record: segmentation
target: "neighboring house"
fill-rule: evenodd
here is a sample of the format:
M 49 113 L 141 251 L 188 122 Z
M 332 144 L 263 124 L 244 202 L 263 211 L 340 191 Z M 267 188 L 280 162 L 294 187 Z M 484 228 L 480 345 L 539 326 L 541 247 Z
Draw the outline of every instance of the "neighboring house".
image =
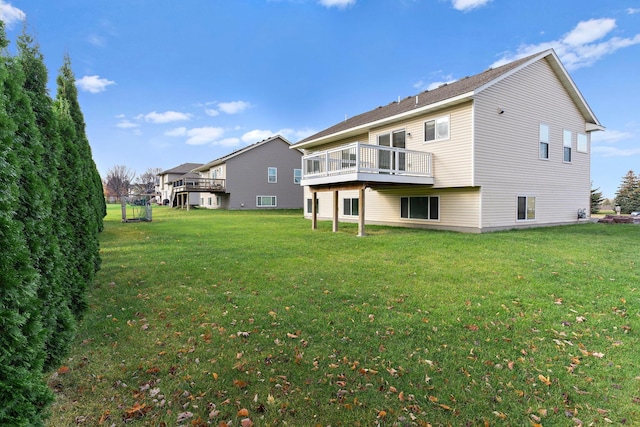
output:
M 522 59 L 358 115 L 298 142 L 292 148 L 304 150 L 302 183 L 304 187 L 305 216 L 312 219 L 314 229 L 318 218 L 332 219 L 336 231 L 339 221 L 359 221 L 359 235 L 364 234 L 364 223 L 443 229 L 470 232 L 482 232 L 522 227 L 558 225 L 588 220 L 590 204 L 590 134 L 603 128 L 552 49 Z
M 174 183 L 181 181 L 179 180 L 195 177 L 199 177 L 199 175 L 191 172 L 195 168 L 202 166 L 202 163 L 185 163 L 178 166 L 161 172 L 157 175 L 158 181 L 156 188 L 157 197 L 160 198 L 159 203 L 164 204 L 165 201 L 169 201 L 174 207 L 178 201 L 175 197 L 174 188 Z M 194 205 L 198 204 L 199 196 L 195 193 L 189 201 L 189 204 Z
M 298 150 L 290 150 L 291 144 L 281 136 L 274 136 L 236 151 L 193 169 L 199 176 L 198 187 L 191 191 L 199 191 L 199 207 L 216 209 L 301 208 L 303 203 L 303 189 L 300 185 L 301 175 L 301 159 L 302 153 Z

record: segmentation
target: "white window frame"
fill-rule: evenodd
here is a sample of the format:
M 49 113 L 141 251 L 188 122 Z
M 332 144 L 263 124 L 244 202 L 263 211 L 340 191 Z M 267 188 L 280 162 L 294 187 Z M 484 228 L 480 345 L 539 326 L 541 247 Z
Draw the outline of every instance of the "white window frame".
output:
M 268 183 L 277 183 L 277 168 L 275 167 L 268 167 Z
M 359 198 L 344 198 L 343 201 L 343 215 L 346 216 L 358 216 L 359 210 Z M 354 209 L 357 213 L 353 213 Z M 348 208 L 347 206 L 348 203 Z M 354 208 L 355 205 L 355 209 Z
M 259 195 L 257 196 L 256 197 L 256 206 L 259 207 L 277 207 L 277 196 Z M 270 199 L 268 204 L 264 203 L 267 199 Z
M 418 196 L 402 196 L 400 199 L 400 219 L 421 221 L 438 222 L 440 221 L 441 199 L 439 195 L 422 195 Z M 427 198 L 427 218 L 420 218 L 411 216 L 411 198 Z M 437 211 L 435 214 L 435 219 L 431 209 L 431 199 L 437 199 Z M 402 207 L 403 199 L 407 199 L 407 216 L 402 216 Z
M 294 184 L 299 184 L 301 183 L 302 175 L 302 169 L 296 169 L 298 168 L 294 169 Z
M 573 131 L 565 129 L 563 131 L 563 163 L 572 163 L 572 145 Z
M 536 220 L 536 196 L 528 195 L 518 195 L 516 198 L 516 222 L 530 222 Z M 524 198 L 525 203 L 524 218 L 519 218 L 520 211 L 519 210 L 520 206 L 519 206 L 521 198 Z M 533 202 L 533 209 L 530 208 L 530 202 Z M 530 213 L 534 214 L 530 217 Z
M 544 123 L 540 123 L 539 128 L 538 147 L 539 159 L 544 160 L 550 160 L 550 126 Z M 546 148 L 546 157 L 542 157 L 542 148 L 544 145 Z M 543 128 L 545 128 L 547 132 L 543 133 Z
M 439 141 L 449 140 L 451 133 L 451 124 L 450 115 L 446 115 L 444 116 L 436 117 L 436 118 L 425 121 L 423 125 L 424 135 L 424 142 L 427 143 Z M 434 139 L 427 139 L 427 124 L 433 122 L 434 128 Z M 439 136 L 438 125 L 446 122 L 447 128 L 446 136 Z
M 584 153 L 588 153 L 588 138 L 586 134 L 582 133 L 577 133 L 576 136 L 577 144 L 576 151 L 579 152 Z

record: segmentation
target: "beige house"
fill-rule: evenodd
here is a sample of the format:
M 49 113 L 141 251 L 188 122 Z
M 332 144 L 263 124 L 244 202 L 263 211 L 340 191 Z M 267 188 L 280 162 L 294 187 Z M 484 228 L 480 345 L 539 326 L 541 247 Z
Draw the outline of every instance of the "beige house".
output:
M 301 159 L 302 153 L 298 150 L 290 150 L 291 145 L 284 137 L 277 135 L 248 146 L 193 169 L 193 172 L 198 174 L 198 179 L 185 182 L 183 187 L 174 186 L 174 190 L 179 197 L 187 192 L 198 192 L 199 206 L 211 209 L 236 209 L 301 208 L 303 201 L 303 190 L 300 185 L 301 175 Z
M 483 232 L 523 227 L 547 226 L 588 221 L 590 204 L 590 134 L 603 128 L 553 50 L 548 50 L 378 108 L 339 123 L 299 142 L 291 147 L 304 151 L 301 183 L 304 187 L 305 213 L 315 229 L 317 219 L 332 219 L 336 231 L 339 221 L 359 221 L 359 235 L 364 234 L 364 223 L 452 230 L 467 232 Z

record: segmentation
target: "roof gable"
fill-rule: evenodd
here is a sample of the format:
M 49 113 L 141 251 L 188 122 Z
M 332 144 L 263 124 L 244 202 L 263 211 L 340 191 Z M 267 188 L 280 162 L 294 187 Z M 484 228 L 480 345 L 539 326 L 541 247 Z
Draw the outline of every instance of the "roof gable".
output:
M 471 99 L 476 94 L 490 87 L 498 82 L 537 61 L 547 59 L 572 99 L 588 122 L 601 127 L 597 119 L 580 93 L 554 51 L 552 49 L 522 58 L 512 62 L 454 82 L 449 84 L 445 84 L 433 90 L 423 92 L 355 116 L 308 137 L 293 145 L 293 148 L 306 148 L 365 132 L 374 127 L 403 119 Z
M 194 169 L 197 171 L 205 171 L 213 167 L 224 163 L 233 158 L 241 155 L 260 146 L 264 145 L 273 141 L 279 140 L 286 144 L 290 147 L 291 143 L 280 135 L 276 135 L 240 149 L 219 158 L 213 160 Z

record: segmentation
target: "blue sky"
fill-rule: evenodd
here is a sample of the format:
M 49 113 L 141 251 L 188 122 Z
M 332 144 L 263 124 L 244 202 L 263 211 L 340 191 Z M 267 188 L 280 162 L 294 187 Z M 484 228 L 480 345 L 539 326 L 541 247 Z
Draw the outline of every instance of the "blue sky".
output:
M 0 0 L 0 18 L 5 22 L 10 40 L 15 43 L 24 22 L 39 44 L 49 70 L 51 94 L 55 95 L 55 78 L 66 54 L 71 57 L 94 158 L 102 176 L 114 165 L 125 165 L 140 174 L 152 167 L 167 169 L 185 162 L 207 162 L 242 147 L 278 133 L 295 142 L 344 119 L 434 86 L 481 72 L 491 66 L 553 47 L 606 131 L 596 133 L 592 140 L 592 182 L 611 198 L 628 170 L 640 173 L 640 3 L 636 0 L 547 0 L 525 1 L 503 0 L 139 0 Z

